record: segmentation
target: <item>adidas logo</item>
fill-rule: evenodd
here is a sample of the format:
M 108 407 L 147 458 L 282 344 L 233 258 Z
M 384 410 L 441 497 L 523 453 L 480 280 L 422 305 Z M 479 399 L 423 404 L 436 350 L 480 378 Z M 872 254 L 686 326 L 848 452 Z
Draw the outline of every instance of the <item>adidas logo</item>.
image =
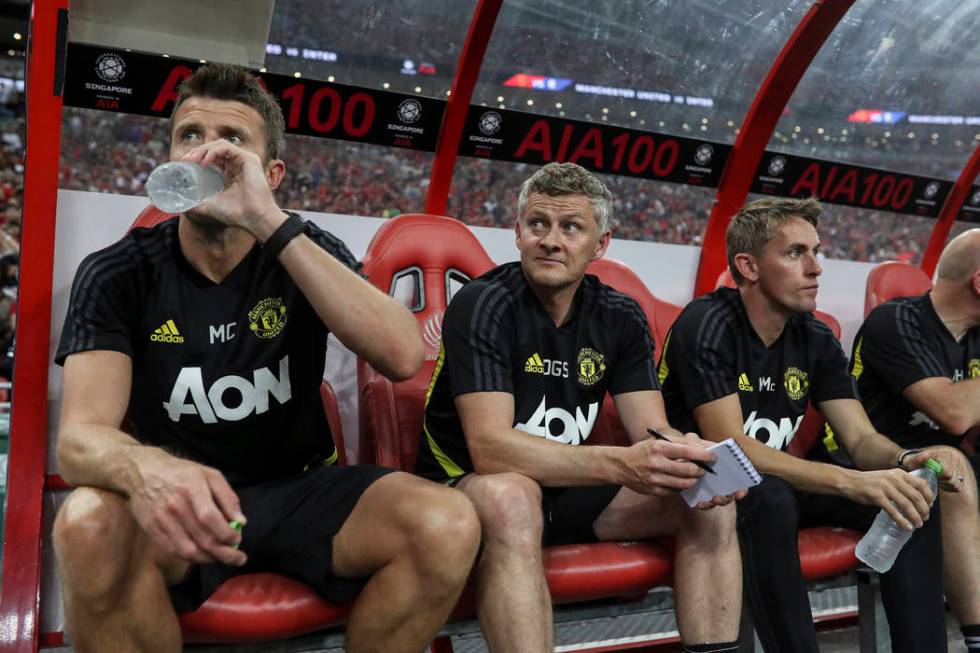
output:
M 524 371 L 530 373 L 535 373 L 544 374 L 544 364 L 539 354 L 536 353 L 527 359 L 525 366 Z
M 748 378 L 746 373 L 743 372 L 738 379 L 738 386 L 739 390 L 750 392 L 753 391 L 753 387 Z
M 149 340 L 156 342 L 182 344 L 185 338 L 181 336 L 173 319 L 170 319 L 152 332 Z

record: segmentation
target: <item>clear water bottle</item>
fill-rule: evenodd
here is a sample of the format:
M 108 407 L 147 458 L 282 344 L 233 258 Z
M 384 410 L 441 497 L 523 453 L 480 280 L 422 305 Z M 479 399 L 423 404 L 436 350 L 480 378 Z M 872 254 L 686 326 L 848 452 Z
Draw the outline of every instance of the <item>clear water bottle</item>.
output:
M 880 510 L 871 528 L 859 542 L 855 551 L 857 558 L 879 573 L 887 572 L 893 565 L 904 544 L 911 538 L 913 531 L 906 530 L 896 523 L 885 510 Z M 938 480 L 944 467 L 936 460 L 928 459 L 923 467 L 915 470 L 910 474 L 926 480 L 932 492 L 933 500 L 938 496 Z
M 185 161 L 174 161 L 161 164 L 151 172 L 145 184 L 147 194 L 154 206 L 168 213 L 182 213 L 199 205 L 224 188 L 224 176 L 220 170 Z

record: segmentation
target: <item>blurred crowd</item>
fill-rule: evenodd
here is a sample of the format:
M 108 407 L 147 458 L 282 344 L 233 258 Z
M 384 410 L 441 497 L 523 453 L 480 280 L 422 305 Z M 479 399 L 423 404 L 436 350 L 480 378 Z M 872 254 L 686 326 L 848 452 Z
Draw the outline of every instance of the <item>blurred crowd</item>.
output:
M 278 192 L 281 204 L 288 208 L 333 213 L 385 217 L 422 210 L 433 156 L 427 153 L 316 138 L 289 135 L 284 159 L 289 173 Z M 149 172 L 167 158 L 168 122 L 163 119 L 65 108 L 61 151 L 60 188 L 138 195 Z M 603 177 L 616 198 L 612 234 L 617 238 L 699 246 L 710 211 L 715 189 L 609 175 Z M 933 219 L 864 210 L 826 204 L 820 228 L 824 255 L 829 258 L 876 262 L 895 259 L 918 263 L 934 225 Z M 446 213 L 470 225 L 504 227 L 513 224 L 517 189 L 531 171 L 529 165 L 460 157 L 455 172 Z M 19 226 L 19 204 L 7 209 L 6 218 Z M 7 166 L 5 184 L 16 178 Z
M 0 378 L 0 383 L 12 378 L 13 353 L 18 283 L 24 173 L 23 149 L 26 126 L 22 100 L 18 94 L 7 94 L 0 103 L 0 191 Z M 5 400 L 8 396 L 6 389 L 0 387 L 0 400 Z

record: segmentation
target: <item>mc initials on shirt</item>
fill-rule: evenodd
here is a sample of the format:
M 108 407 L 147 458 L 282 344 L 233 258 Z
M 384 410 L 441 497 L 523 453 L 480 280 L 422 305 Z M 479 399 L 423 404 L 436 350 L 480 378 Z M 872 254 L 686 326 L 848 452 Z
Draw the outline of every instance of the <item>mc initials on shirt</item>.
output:
M 282 405 L 291 399 L 291 391 L 288 356 L 284 356 L 280 362 L 278 378 L 267 368 L 254 370 L 251 381 L 243 377 L 231 375 L 220 377 L 205 391 L 201 367 L 182 368 L 175 382 L 168 402 L 162 403 L 171 421 L 178 422 L 183 415 L 199 415 L 203 423 L 212 424 L 220 421 L 239 421 L 254 413 L 261 414 L 269 411 L 270 395 L 276 398 Z M 229 389 L 236 389 L 241 398 L 237 405 L 227 405 L 225 398 Z
M 577 445 L 586 440 L 590 434 L 595 422 L 598 412 L 598 403 L 594 402 L 588 405 L 588 416 L 583 415 L 581 408 L 577 407 L 575 416 L 560 407 L 546 408 L 546 397 L 542 397 L 541 401 L 527 423 L 519 423 L 514 428 L 532 435 L 568 444 Z M 560 433 L 552 433 L 551 424 L 556 420 L 562 424 L 562 429 Z

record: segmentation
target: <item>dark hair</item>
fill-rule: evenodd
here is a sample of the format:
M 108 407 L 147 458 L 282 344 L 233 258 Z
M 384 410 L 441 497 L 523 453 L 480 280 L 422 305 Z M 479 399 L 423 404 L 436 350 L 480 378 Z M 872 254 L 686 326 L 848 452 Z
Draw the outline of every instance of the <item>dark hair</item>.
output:
M 734 264 L 734 257 L 740 253 L 748 253 L 758 256 L 766 243 L 776 235 L 776 231 L 786 222 L 793 218 L 801 218 L 816 227 L 821 210 L 818 200 L 812 197 L 805 199 L 775 198 L 766 198 L 747 203 L 734 217 L 727 228 L 726 237 L 727 258 L 729 269 L 736 284 L 741 284 L 744 280 Z
M 220 100 L 233 100 L 254 108 L 263 120 L 266 143 L 265 150 L 267 160 L 279 159 L 285 147 L 285 124 L 281 109 L 275 98 L 265 90 L 257 77 L 239 66 L 221 63 L 209 63 L 202 66 L 180 85 L 178 96 L 171 117 L 171 128 L 174 116 L 183 102 L 192 97 L 207 97 Z

